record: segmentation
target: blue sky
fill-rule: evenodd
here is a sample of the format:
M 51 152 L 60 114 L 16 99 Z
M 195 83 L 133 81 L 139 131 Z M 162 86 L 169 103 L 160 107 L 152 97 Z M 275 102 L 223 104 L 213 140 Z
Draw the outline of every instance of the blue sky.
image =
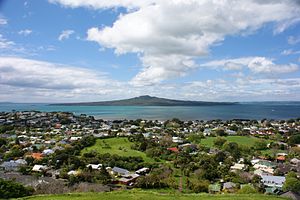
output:
M 35 1 L 9 0 L 1 1 L 0 30 L 0 101 L 25 102 L 63 102 L 92 101 L 127 98 L 146 94 L 155 96 L 178 99 L 217 101 L 258 101 L 281 100 L 300 100 L 300 2 L 292 0 L 272 0 L 265 2 L 254 0 L 237 1 L 233 0 L 216 1 L 178 0 L 165 1 L 161 0 L 100 0 L 45 0 Z

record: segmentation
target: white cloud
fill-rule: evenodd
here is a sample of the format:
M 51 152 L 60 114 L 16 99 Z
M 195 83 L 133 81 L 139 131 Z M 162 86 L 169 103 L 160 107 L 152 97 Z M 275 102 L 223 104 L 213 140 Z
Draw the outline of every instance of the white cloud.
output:
M 219 68 L 227 70 L 239 70 L 243 68 L 241 67 L 246 67 L 250 69 L 253 73 L 274 74 L 278 74 L 295 72 L 295 71 L 299 70 L 299 66 L 295 64 L 275 64 L 272 59 L 270 59 L 263 57 L 245 57 L 241 58 L 231 59 L 227 59 L 212 61 L 199 65 L 202 67 L 208 67 L 213 69 L 217 69 Z M 234 68 L 232 67 L 230 66 L 234 66 Z
M 299 93 L 300 87 L 300 78 L 280 79 L 259 79 L 251 77 L 244 77 L 244 76 L 235 80 L 223 80 L 197 81 L 192 82 L 185 84 L 182 88 L 182 95 L 188 99 L 201 99 L 217 101 L 246 101 L 287 100 L 298 100 L 300 97 Z
M 7 24 L 7 20 L 5 18 L 1 18 L 0 16 L 0 25 L 6 25 Z
M 21 30 L 17 33 L 20 35 L 27 36 L 31 34 L 32 32 L 32 30 L 28 29 L 23 29 L 25 30 Z
M 101 86 L 104 82 L 102 79 L 104 78 L 103 74 L 98 74 L 93 71 L 81 68 L 75 67 L 71 67 L 64 65 L 46 62 L 27 59 L 20 58 L 16 57 L 0 57 L 0 84 L 2 84 L 19 87 L 43 88 L 44 89 L 71 89 L 84 88 L 88 86 Z
M 275 64 L 270 60 L 266 58 L 262 57 L 257 57 L 250 61 L 250 62 L 248 65 L 249 69 L 255 73 L 261 73 L 274 74 L 289 73 L 297 71 L 299 69 L 298 65 L 294 64 L 290 64 L 280 65 Z
M 144 68 L 133 78 L 132 83 L 139 85 L 155 84 L 166 79 L 184 75 L 191 69 L 195 67 L 194 60 L 209 53 L 210 47 L 215 44 L 224 40 L 225 36 L 239 34 L 252 33 L 267 23 L 274 22 L 275 26 L 274 32 L 280 32 L 297 22 L 300 16 L 300 8 L 295 1 L 289 0 L 281 0 L 277 1 L 273 0 L 266 1 L 250 0 L 245 1 L 225 0 L 221 1 L 217 0 L 204 0 L 200 1 L 196 0 L 172 0 L 168 1 L 162 0 L 153 0 L 152 4 L 147 1 L 142 1 L 142 5 L 134 4 L 133 1 L 120 1 L 105 6 L 97 1 L 75 1 L 76 3 L 66 0 L 56 0 L 64 5 L 73 7 L 84 6 L 91 6 L 94 8 L 103 8 L 117 6 L 122 6 L 127 7 L 134 6 L 137 8 L 125 14 L 120 15 L 111 27 L 98 28 L 94 27 L 89 29 L 87 39 L 99 43 L 102 47 L 115 49 L 116 54 L 138 53 Z M 230 64 L 228 68 L 239 68 L 240 66 Z M 171 58 L 177 58 L 176 61 L 171 61 Z M 187 62 L 192 64 L 183 64 Z
M 102 1 L 98 0 L 49 0 L 49 2 L 54 3 L 59 3 L 65 6 L 72 7 L 72 8 L 79 7 L 86 7 L 94 9 L 112 8 L 117 7 L 136 8 L 148 5 L 157 2 L 154 0 L 100 0 Z
M 65 39 L 68 39 L 71 35 L 75 33 L 74 30 L 63 30 L 60 35 L 59 34 L 58 40 L 61 41 Z
M 0 49 L 6 49 L 13 48 L 11 47 L 15 45 L 16 44 L 12 41 L 7 40 L 9 39 L 4 38 L 4 37 L 1 33 L 0 36 Z
M 56 102 L 65 101 L 69 102 L 78 101 L 94 101 L 97 99 L 103 99 L 109 95 L 111 99 L 114 95 L 121 94 L 125 91 L 127 91 L 126 87 L 121 85 L 118 81 L 110 80 L 105 73 L 100 73 L 96 71 L 78 67 L 68 66 L 60 64 L 16 57 L 2 57 L 0 59 L 0 85 L 1 89 L 0 94 L 0 101 L 38 102 Z
M 296 37 L 298 36 L 289 36 L 288 39 L 288 44 L 293 45 L 294 45 L 300 42 L 300 36 Z
M 137 87 L 126 82 L 120 82 L 108 78 L 106 74 L 80 67 L 68 66 L 60 64 L 35 60 L 16 57 L 2 57 L 0 59 L 0 101 L 33 102 L 68 102 L 91 101 L 96 101 L 112 99 L 122 99 L 147 94 L 155 96 L 177 99 L 198 100 L 229 101 L 252 100 L 296 100 L 300 98 L 300 78 L 278 79 L 260 79 L 247 76 L 240 76 L 235 80 L 225 80 L 221 79 L 200 81 L 196 81 L 185 83 L 161 83 L 149 86 Z
M 291 49 L 288 49 L 281 52 L 282 55 L 291 55 L 300 54 L 300 51 L 295 51 Z

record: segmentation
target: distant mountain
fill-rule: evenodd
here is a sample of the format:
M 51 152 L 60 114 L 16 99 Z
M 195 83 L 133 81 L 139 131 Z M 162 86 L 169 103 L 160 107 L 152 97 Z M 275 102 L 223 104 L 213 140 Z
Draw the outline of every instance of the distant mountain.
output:
M 146 95 L 145 96 L 141 96 L 128 99 L 111 101 L 91 102 L 74 103 L 70 103 L 52 104 L 51 105 L 72 106 L 206 106 L 225 105 L 232 105 L 237 103 L 227 102 L 216 102 L 196 101 L 189 101 L 177 100 L 162 98 L 154 97 Z

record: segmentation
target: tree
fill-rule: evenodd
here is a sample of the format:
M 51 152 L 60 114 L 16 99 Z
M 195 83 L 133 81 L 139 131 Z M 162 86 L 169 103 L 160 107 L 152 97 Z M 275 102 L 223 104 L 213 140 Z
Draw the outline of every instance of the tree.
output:
M 7 144 L 7 143 L 6 139 L 2 138 L 0 138 L 0 147 L 2 147 L 2 146 Z
M 33 189 L 28 187 L 26 187 L 18 183 L 12 181 L 8 181 L 3 179 L 0 179 L 0 198 L 2 199 L 15 198 L 27 196 L 32 195 L 33 191 Z
M 226 139 L 221 137 L 218 137 L 213 141 L 214 145 L 215 146 L 220 148 L 228 141 Z
M 100 170 L 99 178 L 101 183 L 106 184 L 107 184 L 111 181 L 111 177 L 110 175 L 105 168 L 103 164 Z
M 246 185 L 242 187 L 238 192 L 240 194 L 248 194 L 259 193 L 257 191 L 253 186 L 249 185 Z
M 267 142 L 263 140 L 257 140 L 259 141 L 255 141 L 254 146 L 255 149 L 258 150 L 263 150 L 267 149 Z
M 193 182 L 190 184 L 190 188 L 193 192 L 198 193 L 206 192 L 207 194 L 208 190 L 209 182 L 204 180 L 205 181 L 197 181 Z
M 300 144 L 300 134 L 295 135 L 290 136 L 289 140 L 288 138 L 288 143 L 291 147 L 292 146 L 296 144 Z
M 240 159 L 240 155 L 241 155 L 239 147 L 237 143 L 235 142 L 228 142 L 230 143 L 225 143 L 223 146 L 224 150 L 229 152 L 231 154 L 233 158 L 237 160 L 239 157 Z
M 228 134 L 223 130 L 225 129 L 220 129 L 216 130 L 216 135 L 221 136 L 227 136 Z
M 297 177 L 296 173 L 294 172 L 289 172 L 286 177 L 286 180 L 283 186 L 283 190 L 286 191 L 299 192 L 300 190 L 300 181 Z
M 194 143 L 198 143 L 196 144 L 200 143 L 201 139 L 203 136 L 204 135 L 194 134 L 190 134 L 188 138 L 189 141 Z

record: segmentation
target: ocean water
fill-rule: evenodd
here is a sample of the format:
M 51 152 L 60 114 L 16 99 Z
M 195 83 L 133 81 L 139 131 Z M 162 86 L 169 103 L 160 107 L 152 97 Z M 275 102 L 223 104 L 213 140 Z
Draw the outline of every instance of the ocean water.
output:
M 119 119 L 136 119 L 140 118 L 145 119 L 150 119 L 165 120 L 174 118 L 178 118 L 182 120 L 203 120 L 220 119 L 224 120 L 231 119 L 255 119 L 260 120 L 265 118 L 270 119 L 281 119 L 300 118 L 300 102 L 249 102 L 247 103 L 241 103 L 233 105 L 207 106 L 171 106 L 173 107 L 165 106 L 57 106 L 45 104 L 11 103 L 0 103 L 0 111 L 8 112 L 13 110 L 20 111 L 28 111 L 32 110 L 52 112 L 53 111 L 64 111 L 71 112 L 77 115 L 81 114 L 85 114 L 108 120 Z

